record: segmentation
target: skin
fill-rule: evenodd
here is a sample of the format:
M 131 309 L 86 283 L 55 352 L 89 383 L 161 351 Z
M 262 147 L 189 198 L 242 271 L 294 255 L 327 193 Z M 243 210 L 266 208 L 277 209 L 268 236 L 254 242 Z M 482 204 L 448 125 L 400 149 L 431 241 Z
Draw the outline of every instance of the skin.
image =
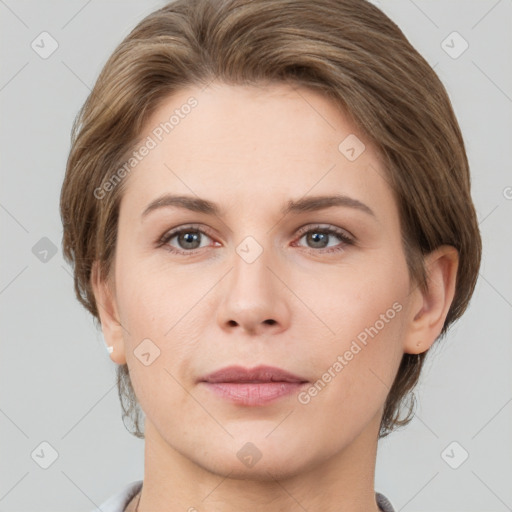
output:
M 240 511 L 350 510 L 356 512 L 376 511 L 374 477 L 378 432 L 384 404 L 403 354 L 427 351 L 440 333 L 453 297 L 458 258 L 455 249 L 446 245 L 428 255 L 429 289 L 424 294 L 410 281 L 401 241 L 398 209 L 377 152 L 342 111 L 319 93 L 283 84 L 261 87 L 212 84 L 203 91 L 193 86 L 166 99 L 147 122 L 142 139 L 193 95 L 199 103 L 129 174 L 120 209 L 117 247 L 111 281 L 100 281 L 95 265 L 92 280 L 105 339 L 114 349 L 110 358 L 119 365 L 127 362 L 138 399 L 145 414 L 145 471 L 139 511 Z M 353 340 L 397 303 L 402 307 L 308 404 L 300 403 L 296 393 L 264 406 L 250 407 L 227 402 L 196 381 L 200 377 L 234 363 L 251 368 L 260 364 L 279 366 L 314 383 L 349 349 Z M 344 194 L 367 204 L 375 215 L 347 206 L 281 215 L 280 210 L 292 198 Z M 158 208 L 141 218 L 148 203 L 165 193 L 202 197 L 219 204 L 221 215 L 194 212 L 174 206 Z M 190 231 L 206 230 L 193 254 L 173 254 L 168 248 L 190 252 L 192 247 L 176 236 L 160 248 L 156 242 L 170 229 L 197 223 Z M 351 163 L 337 147 L 350 134 L 355 134 L 367 148 Z M 161 354 L 146 367 L 133 351 L 148 337 Z M 250 264 L 235 250 L 250 235 L 264 251 Z M 249 441 L 261 452 L 261 458 L 252 468 L 242 464 L 236 453 Z M 337 227 L 356 241 L 348 245 L 332 234 L 315 243 L 316 225 Z M 310 226 L 314 232 L 298 234 L 298 228 Z M 325 251 L 340 246 L 338 253 Z

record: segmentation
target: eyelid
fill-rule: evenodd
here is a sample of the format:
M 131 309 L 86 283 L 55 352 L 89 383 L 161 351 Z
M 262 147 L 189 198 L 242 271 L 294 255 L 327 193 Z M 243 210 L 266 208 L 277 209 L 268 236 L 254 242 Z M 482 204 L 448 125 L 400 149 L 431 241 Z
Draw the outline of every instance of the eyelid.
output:
M 297 230 L 297 235 L 301 236 L 305 233 L 316 230 L 320 231 L 324 231 L 328 232 L 332 234 L 336 234 L 351 241 L 353 243 L 355 243 L 356 239 L 350 232 L 345 229 L 329 224 L 306 224 Z
M 212 237 L 213 235 L 209 233 L 209 229 L 204 226 L 200 224 L 184 224 L 168 230 L 164 232 L 162 236 L 158 239 L 157 243 L 165 243 L 170 238 L 183 231 L 188 230 L 193 231 L 197 231 L 207 235 L 207 236 Z

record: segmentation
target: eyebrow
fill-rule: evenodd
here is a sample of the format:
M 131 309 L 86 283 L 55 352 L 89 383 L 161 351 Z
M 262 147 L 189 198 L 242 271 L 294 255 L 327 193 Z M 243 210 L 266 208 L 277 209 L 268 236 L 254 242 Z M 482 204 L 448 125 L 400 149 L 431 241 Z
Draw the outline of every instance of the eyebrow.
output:
M 289 200 L 281 210 L 282 216 L 292 213 L 298 213 L 316 211 L 333 207 L 349 207 L 363 212 L 376 218 L 376 216 L 372 209 L 362 202 L 354 198 L 344 195 L 332 195 L 330 196 L 312 196 L 306 197 L 296 200 Z M 143 218 L 153 211 L 165 207 L 177 207 L 200 213 L 211 215 L 220 216 L 224 213 L 217 204 L 205 199 L 191 196 L 164 194 L 151 202 L 145 209 L 141 216 Z

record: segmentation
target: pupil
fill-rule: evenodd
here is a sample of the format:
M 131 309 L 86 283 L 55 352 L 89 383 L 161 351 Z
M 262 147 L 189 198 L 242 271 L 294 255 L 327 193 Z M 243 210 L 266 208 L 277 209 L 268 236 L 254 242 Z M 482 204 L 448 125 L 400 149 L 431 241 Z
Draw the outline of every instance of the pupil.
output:
M 322 245 L 322 242 L 326 242 L 327 236 L 327 234 L 323 233 L 318 233 L 318 232 L 310 235 L 310 241 L 311 239 L 315 245 L 317 242 L 321 242 L 320 243 L 323 248 L 325 245 Z
M 196 233 L 187 232 L 182 235 L 182 241 L 183 239 L 186 246 L 186 248 L 196 248 L 199 246 L 198 245 L 191 247 L 187 246 L 187 244 L 194 244 L 194 242 L 198 242 L 199 238 L 198 234 Z

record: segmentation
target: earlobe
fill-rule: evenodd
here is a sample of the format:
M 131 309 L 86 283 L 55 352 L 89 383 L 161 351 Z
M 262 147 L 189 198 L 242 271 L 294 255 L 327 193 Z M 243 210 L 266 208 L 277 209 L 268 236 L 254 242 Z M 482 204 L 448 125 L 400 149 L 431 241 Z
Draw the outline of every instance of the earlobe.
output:
M 438 248 L 426 256 L 425 263 L 427 278 L 427 291 L 416 289 L 415 293 L 417 300 L 413 301 L 411 312 L 411 318 L 407 327 L 407 336 L 405 337 L 404 348 L 404 353 L 416 354 L 421 353 L 429 349 L 441 333 L 447 315 L 454 297 L 459 258 L 457 250 L 451 246 L 445 245 Z
M 96 302 L 99 317 L 103 334 L 107 347 L 111 359 L 118 364 L 125 364 L 126 362 L 122 329 L 118 314 L 117 306 L 115 298 L 115 294 L 109 281 L 101 278 L 99 268 L 99 261 L 94 261 L 91 274 L 91 284 Z

